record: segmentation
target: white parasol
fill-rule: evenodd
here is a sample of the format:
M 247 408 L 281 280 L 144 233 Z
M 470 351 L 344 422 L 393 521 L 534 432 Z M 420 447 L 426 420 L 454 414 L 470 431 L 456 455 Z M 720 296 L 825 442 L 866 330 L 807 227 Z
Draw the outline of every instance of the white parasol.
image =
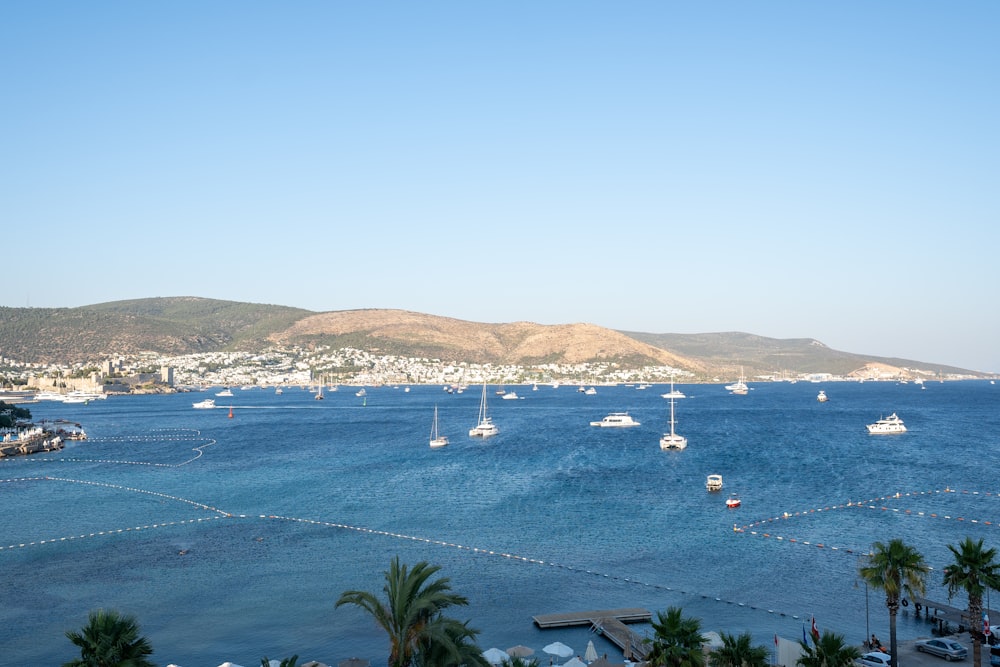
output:
M 574 650 L 570 647 L 560 642 L 555 642 L 543 647 L 543 652 L 560 657 L 565 658 L 572 656 L 574 654 Z

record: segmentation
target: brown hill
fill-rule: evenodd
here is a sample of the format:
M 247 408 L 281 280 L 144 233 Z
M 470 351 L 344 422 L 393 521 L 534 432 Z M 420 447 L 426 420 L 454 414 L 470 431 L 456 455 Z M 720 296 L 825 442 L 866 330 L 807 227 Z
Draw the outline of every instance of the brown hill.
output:
M 614 362 L 626 365 L 667 365 L 697 372 L 704 372 L 704 365 L 696 359 L 681 356 L 634 339 L 618 332 L 589 324 L 543 325 L 526 322 L 499 324 L 484 324 L 399 310 L 352 310 L 316 314 L 303 318 L 284 331 L 272 335 L 270 339 L 277 344 L 306 343 L 345 346 L 353 339 L 368 341 L 367 349 L 375 353 L 412 354 L 450 360 L 484 363 L 530 364 L 559 363 L 568 364 L 601 361 Z

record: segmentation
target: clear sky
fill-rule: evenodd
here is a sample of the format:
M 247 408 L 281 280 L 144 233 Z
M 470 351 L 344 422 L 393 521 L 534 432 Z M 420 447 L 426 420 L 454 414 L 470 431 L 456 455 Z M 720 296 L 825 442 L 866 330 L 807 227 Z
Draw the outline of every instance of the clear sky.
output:
M 6 253 L 3 306 L 68 307 L 133 298 L 189 295 L 321 310 L 396 308 L 480 322 L 592 323 L 615 329 L 659 333 L 742 331 L 777 338 L 812 337 L 840 350 L 1000 372 L 1000 1 L 710 2 L 545 0 L 488 2 L 189 1 L 151 2 L 13 0 L 0 4 L 0 211 Z

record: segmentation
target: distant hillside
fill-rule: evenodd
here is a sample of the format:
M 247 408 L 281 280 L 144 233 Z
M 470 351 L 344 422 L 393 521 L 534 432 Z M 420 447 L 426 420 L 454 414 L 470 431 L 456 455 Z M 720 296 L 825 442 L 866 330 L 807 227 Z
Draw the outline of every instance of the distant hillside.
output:
M 743 333 L 661 334 L 615 331 L 588 324 L 542 325 L 532 323 L 484 324 L 399 310 L 358 310 L 321 313 L 281 306 L 224 301 L 194 297 L 166 297 L 104 303 L 77 308 L 43 309 L 0 307 L 0 356 L 36 363 L 85 363 L 147 351 L 170 355 L 230 350 L 259 350 L 271 345 L 350 347 L 382 354 L 440 359 L 444 361 L 524 365 L 605 362 L 628 368 L 665 365 L 687 370 L 700 379 L 735 378 L 742 366 L 749 378 L 759 375 L 817 373 L 847 374 L 874 363 L 884 368 L 920 368 L 936 372 L 976 375 L 970 371 L 906 360 L 865 356 L 832 350 L 814 339 L 777 340 Z
M 782 374 L 830 373 L 845 376 L 867 365 L 876 365 L 886 370 L 897 368 L 919 369 L 929 372 L 964 374 L 976 374 L 965 369 L 905 359 L 860 355 L 834 350 L 814 339 L 776 339 L 738 332 L 694 334 L 656 334 L 633 332 L 622 332 L 631 337 L 657 347 L 673 350 L 679 354 L 699 359 L 707 365 L 734 377 L 742 367 L 748 376 Z

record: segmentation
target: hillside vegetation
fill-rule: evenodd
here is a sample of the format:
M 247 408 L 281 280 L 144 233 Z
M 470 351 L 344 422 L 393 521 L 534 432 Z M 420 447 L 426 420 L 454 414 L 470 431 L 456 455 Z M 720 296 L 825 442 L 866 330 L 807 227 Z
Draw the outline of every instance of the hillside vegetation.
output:
M 442 361 L 523 365 L 552 364 L 613 363 L 622 367 L 669 366 L 689 371 L 698 378 L 735 377 L 742 367 L 749 377 L 762 374 L 849 373 L 870 364 L 888 368 L 923 368 L 934 372 L 974 374 L 966 370 L 908 360 L 872 357 L 836 351 L 813 339 L 774 339 L 738 332 L 698 334 L 619 332 L 588 324 L 542 325 L 526 322 L 487 324 L 398 310 L 357 310 L 320 313 L 283 306 L 234 302 L 193 297 L 163 297 L 96 304 L 78 308 L 0 308 L 0 355 L 23 362 L 75 364 L 146 352 L 177 356 L 202 352 L 234 350 L 259 351 L 269 346 L 350 347 L 381 354 L 438 359 Z

